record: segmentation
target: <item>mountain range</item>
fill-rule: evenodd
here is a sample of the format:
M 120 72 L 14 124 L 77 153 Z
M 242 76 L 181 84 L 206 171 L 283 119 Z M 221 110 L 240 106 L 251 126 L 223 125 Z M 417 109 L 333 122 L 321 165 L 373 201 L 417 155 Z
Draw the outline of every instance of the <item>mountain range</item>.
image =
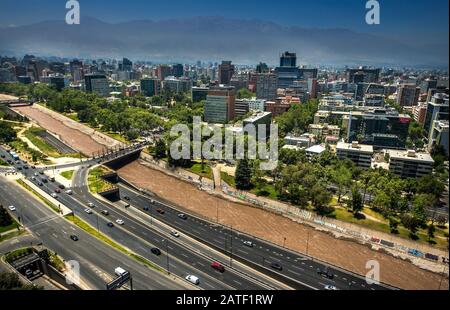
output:
M 68 25 L 63 21 L 51 20 L 23 26 L 0 28 L 0 54 L 21 55 L 28 53 L 43 56 L 76 57 L 83 58 L 121 57 L 158 62 L 171 62 L 218 61 L 227 59 L 239 64 L 253 64 L 262 61 L 272 64 L 277 64 L 280 51 L 296 51 L 299 64 L 393 65 L 408 66 L 416 65 L 448 67 L 448 38 L 439 44 L 420 46 L 420 39 L 403 41 L 385 36 L 356 32 L 341 28 L 303 28 L 299 26 L 282 26 L 271 22 L 256 20 L 233 19 L 215 16 L 171 19 L 157 21 L 147 20 L 138 20 L 119 23 L 110 23 L 84 16 L 79 25 Z

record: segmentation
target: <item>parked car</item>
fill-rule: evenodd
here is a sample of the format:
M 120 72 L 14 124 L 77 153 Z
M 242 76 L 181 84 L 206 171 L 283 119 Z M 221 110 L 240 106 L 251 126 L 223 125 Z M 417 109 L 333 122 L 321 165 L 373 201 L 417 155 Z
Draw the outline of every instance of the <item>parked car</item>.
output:
M 158 256 L 161 255 L 161 251 L 157 248 L 152 248 L 151 251 L 153 254 Z
M 70 235 L 70 239 L 74 241 L 78 241 L 80 239 L 75 235 Z
M 197 277 L 193 275 L 187 275 L 185 279 L 190 282 L 196 285 L 199 285 L 200 282 L 198 277 Z
M 212 268 L 222 273 L 225 271 L 225 268 L 221 263 L 217 262 L 213 262 L 211 265 Z

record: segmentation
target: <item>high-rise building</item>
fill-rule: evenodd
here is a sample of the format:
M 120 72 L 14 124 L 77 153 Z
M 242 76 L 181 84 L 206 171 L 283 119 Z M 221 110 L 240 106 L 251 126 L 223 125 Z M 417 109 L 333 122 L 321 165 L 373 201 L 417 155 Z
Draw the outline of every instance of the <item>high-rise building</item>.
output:
M 191 92 L 192 90 L 192 101 L 195 102 L 199 102 L 207 99 L 207 96 L 209 91 L 209 87 L 192 87 Z
M 122 62 L 119 62 L 119 71 L 132 71 L 132 61 L 126 58 L 123 58 Z
M 218 76 L 219 74 L 218 78 L 219 84 L 228 85 L 230 82 L 233 75 L 235 71 L 235 66 L 231 64 L 233 63 L 230 61 L 221 61 L 223 62 L 219 65 L 218 72 L 219 70 Z
M 226 86 L 219 86 L 210 89 L 208 93 L 204 109 L 204 119 L 206 122 L 217 123 L 227 123 L 235 118 L 235 91 L 234 87 Z
M 424 126 L 424 128 L 428 135 L 430 134 L 431 128 L 433 125 L 434 121 L 443 120 L 449 120 L 449 95 L 441 93 L 436 93 L 431 99 L 428 103 Z
M 145 79 L 141 79 L 140 83 L 141 89 L 141 93 L 145 96 L 150 97 L 155 96 L 160 94 L 161 85 L 161 81 L 159 79 L 155 78 L 143 78 Z
M 242 117 L 249 113 L 249 105 L 247 100 L 241 99 L 236 99 L 235 102 L 235 117 L 238 118 Z
M 413 106 L 417 105 L 419 98 L 420 92 L 420 88 L 418 87 L 414 84 L 402 84 L 398 89 L 397 100 L 397 104 L 401 105 L 402 106 Z
M 449 121 L 448 119 L 446 120 L 442 120 L 434 121 L 433 125 L 430 131 L 430 134 L 428 139 L 429 143 L 428 146 L 428 150 L 431 151 L 435 145 L 440 145 L 444 147 L 447 157 L 449 154 Z
M 260 62 L 256 67 L 256 72 L 259 73 L 265 73 L 269 72 L 269 68 L 267 64 L 265 63 Z
M 162 81 L 167 77 L 172 75 L 172 70 L 170 66 L 166 65 L 161 65 L 157 67 L 157 75 L 158 79 Z
M 428 93 L 429 90 L 437 88 L 437 80 L 433 79 L 425 79 L 427 80 L 423 81 L 420 87 L 422 93 Z
M 184 74 L 184 66 L 181 64 L 176 64 L 172 66 L 172 74 L 173 76 L 178 78 L 183 76 Z
M 50 85 L 54 87 L 57 91 L 61 91 L 65 86 L 65 80 L 63 76 L 51 76 L 50 79 Z
M 86 92 L 90 93 L 94 93 L 99 95 L 105 97 L 109 96 L 110 91 L 109 88 L 109 84 L 107 79 L 105 75 L 101 74 L 87 74 L 89 75 L 85 75 L 85 82 Z
M 280 57 L 280 67 L 296 67 L 296 63 L 297 59 L 296 53 L 291 53 L 287 51 L 283 53 L 282 54 Z
M 278 79 L 276 74 L 270 73 L 259 73 L 261 74 L 256 74 L 256 96 L 258 99 L 275 100 L 277 96 L 277 89 Z
M 362 67 L 361 67 L 357 69 L 347 69 L 346 73 L 347 77 L 346 78 L 348 83 L 356 83 L 354 84 L 361 83 L 377 83 L 379 80 L 380 73 L 381 69 L 373 69 Z
M 177 78 L 173 76 L 168 76 L 163 82 L 162 80 L 163 89 L 171 91 L 177 93 L 187 92 L 191 90 L 192 86 L 192 80 L 186 77 L 178 78 Z

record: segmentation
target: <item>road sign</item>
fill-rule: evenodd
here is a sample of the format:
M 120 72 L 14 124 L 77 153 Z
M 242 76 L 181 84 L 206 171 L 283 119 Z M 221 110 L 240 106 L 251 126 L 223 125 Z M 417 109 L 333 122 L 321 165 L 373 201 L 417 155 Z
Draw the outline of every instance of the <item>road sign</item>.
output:
M 121 287 L 128 281 L 130 281 L 131 284 L 131 275 L 128 271 L 124 273 L 119 277 L 115 279 L 109 283 L 107 283 L 106 288 L 108 290 L 113 290 Z

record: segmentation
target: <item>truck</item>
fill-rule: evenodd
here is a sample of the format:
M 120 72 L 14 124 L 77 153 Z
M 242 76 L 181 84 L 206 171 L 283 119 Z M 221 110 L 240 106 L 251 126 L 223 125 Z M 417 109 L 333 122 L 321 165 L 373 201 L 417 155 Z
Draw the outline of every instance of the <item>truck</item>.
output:
M 116 269 L 115 267 L 115 274 L 120 277 L 127 273 L 127 271 L 121 267 L 117 267 Z

